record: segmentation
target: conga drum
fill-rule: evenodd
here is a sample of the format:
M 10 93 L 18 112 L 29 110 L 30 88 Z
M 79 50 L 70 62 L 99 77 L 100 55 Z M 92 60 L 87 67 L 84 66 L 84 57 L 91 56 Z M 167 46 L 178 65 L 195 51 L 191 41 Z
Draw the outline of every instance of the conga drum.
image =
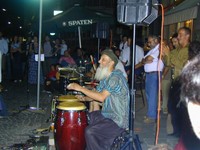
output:
M 74 102 L 79 100 L 74 96 L 76 95 L 62 95 L 60 96 L 59 96 L 57 100 L 59 104 L 59 102 Z
M 55 123 L 55 128 L 54 133 L 56 149 L 59 150 L 85 150 L 86 145 L 85 140 L 84 134 L 86 126 L 87 126 L 87 121 L 86 106 L 82 103 L 77 101 L 75 102 L 63 102 L 59 104 L 56 108 L 57 108 L 57 113 Z
M 60 104 L 58 103 L 65 102 L 74 102 L 79 100 L 74 96 L 76 95 L 62 95 L 60 96 L 55 96 L 52 100 L 51 115 L 51 119 L 54 120 L 55 120 L 56 112 L 56 107 Z

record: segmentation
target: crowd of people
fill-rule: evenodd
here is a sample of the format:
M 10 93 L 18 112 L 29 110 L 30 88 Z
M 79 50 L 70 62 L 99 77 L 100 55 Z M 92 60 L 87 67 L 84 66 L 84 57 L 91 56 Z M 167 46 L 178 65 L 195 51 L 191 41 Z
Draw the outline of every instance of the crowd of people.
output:
M 40 80 L 40 84 L 44 84 L 46 79 L 48 78 L 47 76 L 51 71 L 51 66 L 59 64 L 61 68 L 62 67 L 72 67 L 81 66 L 86 67 L 87 71 L 90 67 L 91 69 L 91 64 L 87 62 L 89 62 L 89 57 L 90 56 L 86 57 L 84 49 L 78 48 L 74 51 L 73 51 L 68 47 L 64 39 L 59 39 L 51 40 L 49 36 L 45 36 L 44 41 L 43 39 L 40 49 L 37 36 L 29 37 L 25 38 L 20 36 L 15 35 L 12 39 L 4 38 L 3 37 L 1 32 L 1 44 L 2 70 L 2 74 L 3 78 L 14 82 L 15 83 L 20 83 L 24 80 L 27 80 L 29 84 L 37 84 L 38 64 L 38 58 L 39 48 L 41 51 L 41 61 Z
M 129 129 L 129 114 L 130 96 L 129 89 L 131 82 L 132 63 L 131 65 L 132 55 L 131 44 L 133 39 L 125 35 L 119 44 L 101 51 L 101 55 L 99 61 L 99 65 L 95 64 L 91 57 L 84 52 L 81 48 L 77 48 L 74 52 L 67 46 L 66 41 L 57 39 L 53 43 L 47 35 L 41 48 L 44 58 L 42 65 L 40 83 L 44 83 L 47 90 L 52 91 L 60 88 L 60 76 L 59 67 L 85 67 L 85 72 L 88 77 L 93 77 L 99 83 L 94 90 L 88 89 L 77 83 L 69 83 L 66 89 L 80 92 L 83 94 L 76 97 L 81 101 L 89 101 L 91 109 L 89 115 L 90 121 L 85 132 L 87 150 L 109 149 L 114 139 L 123 131 Z M 158 35 L 149 35 L 144 47 L 135 46 L 135 61 L 134 66 L 135 77 L 145 73 L 145 90 L 147 106 L 147 111 L 144 117 L 144 123 L 148 124 L 157 122 L 158 104 L 158 99 L 159 92 L 162 92 L 162 113 L 167 116 L 167 120 L 166 131 L 169 135 L 181 138 L 175 148 L 177 150 L 181 148 L 189 149 L 193 147 L 198 147 L 200 143 L 199 139 L 199 124 L 197 114 L 193 110 L 199 111 L 199 96 L 198 92 L 200 84 L 199 68 L 200 42 L 194 41 L 191 42 L 191 30 L 187 27 L 181 27 L 172 37 L 169 42 L 167 40 L 162 41 Z M 9 48 L 0 49 L 1 55 L 5 53 L 10 62 L 10 70 L 6 69 L 7 77 L 12 77 L 13 82 L 21 82 L 27 74 L 29 84 L 37 84 L 37 66 L 38 62 L 34 59 L 39 50 L 38 40 L 36 36 L 31 40 L 29 37 L 25 43 L 21 37 L 15 36 L 9 44 Z M 188 136 L 192 138 L 192 143 L 187 140 Z M 163 87 L 159 90 L 160 81 Z
M 164 114 L 167 114 L 167 131 L 168 135 L 173 136 L 180 138 L 178 143 L 174 149 L 177 150 L 195 149 L 199 149 L 200 145 L 200 141 L 195 134 L 197 130 L 192 131 L 193 121 L 195 121 L 190 119 L 192 118 L 198 120 L 198 118 L 195 114 L 189 116 L 188 114 L 189 110 L 186 103 L 189 101 L 188 97 L 192 94 L 193 99 L 189 99 L 192 101 L 194 100 L 198 105 L 198 100 L 199 94 L 197 94 L 198 89 L 200 84 L 195 79 L 199 78 L 197 69 L 199 65 L 197 60 L 199 60 L 200 48 L 200 42 L 196 41 L 191 41 L 191 32 L 190 28 L 185 27 L 181 27 L 178 32 L 173 35 L 171 39 L 172 47 L 169 44 L 163 43 L 163 56 L 164 68 L 162 76 L 162 91 L 163 97 L 162 109 Z M 195 69 L 191 65 L 195 64 Z M 194 91 L 189 91 L 190 88 Z M 194 129 L 195 128 L 199 125 L 195 125 Z M 190 66 L 191 68 L 187 67 Z

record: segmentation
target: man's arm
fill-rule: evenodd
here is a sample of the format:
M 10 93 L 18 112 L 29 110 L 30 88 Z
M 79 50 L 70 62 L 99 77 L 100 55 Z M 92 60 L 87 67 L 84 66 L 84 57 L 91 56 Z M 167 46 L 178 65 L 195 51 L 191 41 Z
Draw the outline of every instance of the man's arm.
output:
M 142 64 L 145 64 L 152 63 L 154 58 L 150 55 L 142 59 Z
M 83 87 L 76 83 L 73 83 L 69 84 L 67 88 L 70 90 L 75 90 L 81 92 L 87 96 L 91 98 L 100 102 L 104 102 L 104 101 L 110 94 L 107 90 L 103 90 L 102 92 L 93 91 L 89 90 L 88 89 Z
M 145 59 L 144 57 L 141 62 L 135 65 L 135 69 L 137 69 L 141 67 L 145 64 L 152 63 L 154 58 L 153 57 L 149 55 L 149 57 L 148 55 Z
M 144 64 L 141 62 L 139 62 L 139 63 L 135 65 L 135 69 L 137 69 L 143 66 Z
M 164 79 L 170 69 L 170 67 L 169 66 L 165 66 L 163 70 L 162 77 L 162 79 Z

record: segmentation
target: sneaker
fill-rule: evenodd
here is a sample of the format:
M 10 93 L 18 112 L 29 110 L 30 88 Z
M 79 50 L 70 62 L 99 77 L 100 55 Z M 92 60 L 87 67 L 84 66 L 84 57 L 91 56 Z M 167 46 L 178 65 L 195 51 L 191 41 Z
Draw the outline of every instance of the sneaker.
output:
M 17 80 L 14 80 L 14 83 L 17 83 Z
M 155 123 L 156 119 L 148 118 L 148 116 L 145 120 L 144 118 L 144 123 L 148 124 L 153 123 Z
M 23 81 L 20 79 L 19 82 L 20 83 Z

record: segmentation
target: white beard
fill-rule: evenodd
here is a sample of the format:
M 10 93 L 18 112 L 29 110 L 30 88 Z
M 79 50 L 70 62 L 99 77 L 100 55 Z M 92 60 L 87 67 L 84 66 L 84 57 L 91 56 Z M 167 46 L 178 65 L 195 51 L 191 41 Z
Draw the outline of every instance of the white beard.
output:
M 100 81 L 104 79 L 108 76 L 109 72 L 108 69 L 109 71 L 108 67 L 98 67 L 94 78 L 96 78 L 94 79 Z

